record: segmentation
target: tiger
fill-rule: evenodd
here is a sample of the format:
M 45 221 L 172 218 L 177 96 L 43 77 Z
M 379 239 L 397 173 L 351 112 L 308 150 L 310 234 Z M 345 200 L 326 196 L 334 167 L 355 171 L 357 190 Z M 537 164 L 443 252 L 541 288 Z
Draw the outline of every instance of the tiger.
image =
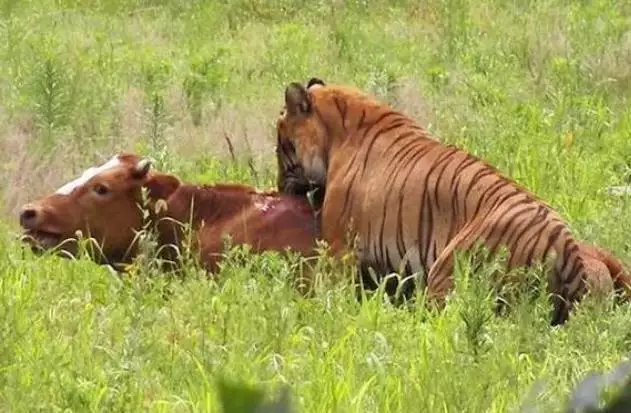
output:
M 558 325 L 566 322 L 575 303 L 589 291 L 591 285 L 602 284 L 602 273 L 610 274 L 609 281 L 628 296 L 631 291 L 631 280 L 620 262 L 608 252 L 577 240 L 564 220 L 550 205 L 485 161 L 458 147 L 442 143 L 411 118 L 353 86 L 329 84 L 314 76 L 305 85 L 294 81 L 285 88 L 285 103 L 276 122 L 277 187 L 280 192 L 303 196 L 314 188 L 319 190 L 321 234 L 335 258 L 353 249 L 361 276 L 365 278 L 370 269 L 381 277 L 396 272 L 405 276 L 421 273 L 427 301 L 441 307 L 454 287 L 453 275 L 456 252 L 470 251 L 481 245 L 494 257 L 501 248 L 508 253 L 504 263 L 505 269 L 531 268 L 538 262 L 549 262 L 546 279 L 552 302 L 551 325 Z M 348 243 L 347 230 L 357 243 L 354 248 Z

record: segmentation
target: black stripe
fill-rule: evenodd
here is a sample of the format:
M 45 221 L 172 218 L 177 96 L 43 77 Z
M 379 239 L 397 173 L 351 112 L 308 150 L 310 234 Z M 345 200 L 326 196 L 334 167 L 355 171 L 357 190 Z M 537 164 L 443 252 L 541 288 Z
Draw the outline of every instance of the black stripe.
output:
M 497 180 L 484 190 L 485 191 L 479 195 L 478 201 L 471 217 L 477 217 L 478 213 L 484 202 L 487 198 L 487 193 L 488 195 L 490 191 L 493 195 L 497 190 L 506 186 L 506 182 L 501 180 Z M 470 188 L 473 186 L 471 184 Z
M 489 211 L 493 211 L 494 209 L 500 205 L 504 204 L 506 202 L 511 198 L 515 196 L 524 195 L 524 192 L 518 189 L 513 187 L 514 190 L 503 195 L 497 198 L 494 203 L 490 205 L 489 210 Z M 510 181 L 507 185 L 511 185 Z
M 454 152 L 447 162 L 445 162 L 443 167 L 438 174 L 435 182 L 433 202 L 432 203 L 439 212 L 442 208 L 439 202 L 439 192 L 441 189 L 449 191 L 452 199 L 451 206 L 451 214 L 449 222 L 449 229 L 447 235 L 447 239 L 446 243 L 448 243 L 451 238 L 451 234 L 454 223 L 456 221 L 455 208 L 453 208 L 453 201 L 456 197 L 454 196 L 452 187 L 451 185 L 444 189 L 441 183 L 445 172 L 453 160 L 453 157 L 460 151 Z M 435 234 L 433 245 L 433 257 L 432 262 L 436 261 L 436 248 L 437 237 Z M 462 161 L 452 176 L 452 184 L 457 173 L 459 175 L 459 168 L 463 163 Z
M 394 272 L 396 271 L 393 265 L 390 256 L 389 251 L 386 247 L 385 253 L 386 259 L 385 266 L 386 264 L 386 272 L 391 273 L 389 272 Z
M 486 241 L 493 233 L 498 226 L 499 228 L 498 221 L 504 217 L 496 217 L 493 214 L 494 221 L 490 221 L 487 217 L 483 220 L 487 224 L 480 234 L 480 238 Z M 514 204 L 506 205 L 508 212 L 506 213 L 510 213 L 512 208 L 527 202 L 527 200 L 521 199 L 514 202 Z
M 491 254 L 494 254 L 509 230 L 514 229 L 513 226 L 517 220 L 525 214 L 532 212 L 534 206 L 531 200 L 526 199 L 521 201 L 516 204 L 511 206 L 510 208 L 518 209 L 518 207 L 525 204 L 529 204 L 529 207 L 520 210 L 511 217 L 510 217 L 508 222 L 503 227 L 497 242 L 491 249 Z M 511 246 L 507 245 L 508 248 L 512 250 Z
M 466 156 L 462 161 L 457 167 L 452 178 L 452 180 L 449 187 L 453 187 L 456 182 L 457 177 L 459 182 L 462 176 L 463 172 L 469 167 L 475 164 L 479 163 L 477 159 Z
M 479 181 L 486 177 L 492 175 L 496 175 L 491 169 L 484 168 L 475 173 L 468 184 L 463 197 L 464 200 L 468 200 L 470 195 L 471 190 L 477 185 Z M 475 210 L 476 212 L 480 207 L 480 205 L 483 200 L 483 194 L 481 194 L 478 200 Z M 467 202 L 464 205 L 464 214 L 465 220 L 469 218 L 467 211 Z M 475 217 L 475 214 L 471 215 Z
M 363 133 L 361 138 L 366 138 L 370 133 L 373 127 L 374 127 L 378 124 L 383 120 L 390 116 L 394 115 L 403 116 L 399 113 L 394 111 L 388 111 L 379 116 L 375 121 L 371 123 Z M 355 152 L 351 165 L 354 165 L 356 157 L 357 157 L 360 151 L 359 150 Z M 372 141 L 369 145 L 369 147 L 372 146 Z M 347 174 L 350 169 L 350 165 L 347 171 Z
M 576 286 L 572 293 L 572 298 L 576 296 L 576 295 L 581 289 L 586 281 L 585 267 L 581 256 L 577 254 L 576 258 L 577 268 L 575 268 L 574 276 L 571 281 L 577 280 L 575 279 L 579 277 L 579 281 Z
M 578 255 L 574 254 L 570 256 L 570 259 L 573 259 L 573 263 L 569 272 L 568 276 L 566 280 L 566 283 L 570 284 L 574 283 L 573 282 L 579 274 L 579 270 L 582 264 L 579 259 Z
M 424 230 L 425 237 L 419 237 L 419 239 L 423 239 L 422 244 L 421 244 L 424 251 L 424 257 L 423 259 L 429 267 L 429 257 L 431 246 L 430 244 L 434 230 L 434 224 L 432 211 L 431 202 L 429 198 L 429 192 L 425 191 L 425 198 L 422 206 L 423 210 L 428 211 L 425 215 L 427 218 L 426 226 Z M 424 206 L 427 204 L 431 204 L 425 209 Z M 432 264 L 434 262 L 432 259 Z
M 380 136 L 389 132 L 395 129 L 406 125 L 409 121 L 405 120 L 393 123 L 388 126 L 381 129 L 377 132 L 375 134 L 369 145 L 364 158 L 361 177 L 364 175 L 369 158 L 373 147 L 375 143 Z
M 550 250 L 561 234 L 565 228 L 565 225 L 562 223 L 558 223 L 556 227 L 551 231 L 553 231 L 550 235 L 547 243 L 541 258 L 543 260 L 547 259 L 547 256 Z M 534 248 L 529 254 L 527 262 L 532 262 L 532 256 L 534 252 Z
M 389 194 L 393 188 L 389 186 L 391 180 L 395 174 L 401 170 L 400 165 L 407 157 L 414 157 L 415 153 L 416 152 L 408 150 L 412 147 L 420 142 L 418 140 L 414 139 L 401 147 L 392 155 L 388 165 L 391 169 L 389 174 L 385 181 L 385 184 L 388 189 Z M 401 135 L 397 140 L 398 141 L 404 138 L 415 137 L 413 132 L 408 132 Z M 397 159 L 402 153 L 403 155 L 401 159 Z
M 465 208 L 466 208 L 467 199 L 460 199 L 458 191 L 461 179 L 466 169 L 478 163 L 476 159 L 467 156 L 460 164 L 455 171 L 450 184 L 450 188 L 452 188 L 452 194 L 451 192 L 452 202 L 451 201 L 452 214 L 447 239 L 448 241 L 452 239 L 456 230 L 457 224 L 459 222 L 460 212 L 460 202 L 464 202 Z M 466 216 L 464 218 L 466 221 Z
M 351 178 L 350 182 L 347 187 L 345 193 L 344 199 L 344 203 L 340 217 L 342 218 L 346 216 L 345 215 L 350 204 L 350 194 L 352 189 L 353 189 L 355 178 L 358 172 L 358 168 Z
M 565 272 L 568 268 L 569 263 L 573 261 L 566 279 L 563 279 L 563 282 L 568 283 L 572 283 L 575 279 L 577 275 L 575 271 L 576 271 L 576 265 L 579 263 L 577 255 L 579 249 L 577 244 L 574 239 L 569 236 L 565 243 L 564 248 L 564 254 L 563 256 L 564 260 L 562 265 L 561 272 Z
M 396 157 L 408 147 L 418 143 L 417 139 L 412 141 L 398 150 L 392 160 L 391 164 L 393 167 L 385 182 L 387 190 L 384 200 L 383 205 L 382 217 L 383 217 L 380 230 L 380 250 L 383 250 L 384 235 L 386 219 L 387 219 L 388 203 L 390 196 L 395 187 L 391 181 L 391 180 L 396 179 L 397 173 L 401 170 L 399 162 L 396 162 Z M 413 158 L 416 154 L 412 151 L 406 151 L 404 155 L 403 159 L 409 158 Z M 414 132 L 409 132 L 401 136 L 409 136 Z M 400 235 L 399 227 L 397 228 L 397 239 Z M 399 243 L 397 240 L 397 247 L 399 250 Z M 401 191 L 402 191 L 402 188 L 396 188 Z M 400 218 L 400 210 L 399 213 Z
M 379 246 L 380 256 L 383 254 L 384 248 L 384 234 L 385 224 L 387 217 L 387 211 L 385 208 L 382 215 L 382 220 L 379 233 L 379 237 L 378 242 Z M 387 254 L 387 250 L 386 248 L 386 252 Z
M 393 174 L 399 171 L 400 162 L 402 162 L 408 155 L 414 156 L 414 151 L 408 150 L 413 146 L 420 143 L 416 136 L 414 132 L 407 132 L 402 134 L 394 141 L 390 147 L 391 148 L 393 147 L 400 141 L 407 138 L 414 138 L 414 139 L 401 147 L 391 156 L 388 166 L 392 167 L 389 177 L 386 180 L 386 185 L 388 185 L 389 181 Z M 402 159 L 400 160 L 397 158 L 403 153 Z
M 437 208 L 439 207 L 438 202 L 439 194 L 439 190 L 442 189 L 441 181 L 444 173 L 453 158 L 453 156 L 451 156 L 458 152 L 450 154 L 448 162 L 445 162 L 443 167 L 438 173 L 438 175 L 435 182 L 434 191 L 434 196 L 433 198 L 434 204 Z
M 434 288 L 440 290 L 436 287 L 442 286 L 448 277 L 443 274 L 443 270 L 450 262 L 453 266 L 454 253 L 456 250 L 454 249 L 449 256 L 446 256 L 444 260 L 441 262 L 438 261 L 434 263 L 430 271 L 433 271 L 435 273 L 433 286 Z M 437 276 L 442 274 L 443 276 L 442 278 L 438 278 Z M 427 273 L 426 279 L 429 279 L 429 273 Z
M 404 196 L 407 183 L 418 161 L 434 148 L 437 145 L 426 145 L 419 150 L 414 152 L 412 157 L 408 160 L 407 164 L 400 169 L 404 171 L 407 167 L 407 173 L 399 189 L 399 204 L 397 222 L 397 241 L 398 245 L 402 245 L 407 253 L 407 247 L 404 242 L 403 237 L 403 221 L 402 217 Z M 419 255 L 420 253 L 420 239 L 416 239 L 419 244 Z
M 426 202 L 427 185 L 425 184 L 422 189 L 423 191 L 421 195 L 421 204 L 419 210 L 419 217 L 417 221 L 417 236 L 418 242 L 419 256 L 420 262 L 425 271 L 428 271 L 429 269 L 424 253 L 423 234 L 422 229 L 428 230 L 430 229 L 424 226 L 424 206 Z
M 496 195 L 500 190 L 511 185 L 507 180 L 498 179 L 498 181 L 494 182 L 491 186 L 487 188 L 485 192 L 482 194 L 481 199 L 482 200 L 490 201 L 492 197 Z M 478 210 L 479 206 L 476 208 L 476 212 L 473 216 L 477 215 Z
M 407 150 L 419 143 L 416 141 L 412 141 L 400 149 L 391 160 L 390 166 L 392 167 L 388 176 L 385 181 L 385 185 L 388 189 L 386 200 L 388 199 L 390 194 L 394 188 L 391 185 L 391 180 L 393 181 L 395 177 L 394 175 L 399 175 L 398 172 L 402 171 L 401 165 L 405 161 L 409 161 L 413 159 L 416 155 L 414 150 Z M 401 154 L 402 152 L 403 154 L 402 158 L 399 160 L 395 158 Z
M 366 244 L 366 248 L 367 253 L 370 253 L 372 241 L 371 238 L 372 229 L 371 226 L 371 222 L 369 219 L 367 226 L 368 226 L 367 235 L 367 239 L 363 242 Z M 364 257 L 364 259 L 367 259 L 369 257 Z
M 427 214 L 425 213 L 428 202 L 428 182 L 434 168 L 444 159 L 448 158 L 450 154 L 450 151 L 445 151 L 440 154 L 438 159 L 433 163 L 425 174 L 422 190 L 421 198 L 421 204 L 419 210 L 419 217 L 417 223 L 417 237 L 419 244 L 419 257 L 426 274 L 429 269 L 428 261 L 427 259 L 429 247 L 424 243 L 424 234 L 427 234 L 427 241 L 429 244 L 429 238 L 433 230 L 431 221 L 426 226 L 424 223 L 424 218 Z M 442 151 L 446 148 L 438 145 L 428 145 L 427 149 L 425 153 L 429 152 L 436 147 L 438 151 Z M 432 220 L 431 213 L 427 220 Z
M 343 217 L 349 205 L 349 198 L 350 192 L 354 186 L 357 175 L 359 168 L 357 168 L 353 174 L 349 183 L 347 186 L 345 195 L 344 200 L 344 205 L 341 216 Z M 401 116 L 398 112 L 390 111 L 384 113 L 368 127 L 369 128 L 360 135 L 364 137 L 367 136 L 371 129 L 377 124 L 381 121 L 389 116 L 393 115 L 397 115 Z M 342 176 L 346 177 L 354 166 L 356 166 L 355 162 L 360 151 L 357 150 L 348 164 L 347 168 L 345 172 Z M 365 112 L 362 113 L 361 124 L 363 125 L 365 114 Z M 360 134 L 359 128 L 356 132 L 356 134 Z
M 327 137 L 331 138 L 333 135 L 331 128 L 331 126 L 326 121 L 317 107 L 314 107 L 314 111 L 320 122 L 324 127 L 326 131 Z
M 413 123 L 409 126 L 412 128 L 420 132 L 424 137 L 427 133 L 427 131 L 422 127 L 414 123 Z
M 531 236 L 524 242 L 524 251 L 528 251 L 528 254 L 524 263 L 525 266 L 530 267 L 532 264 L 532 259 L 535 252 L 543 235 L 549 223 L 543 218 L 541 222 L 543 225 L 538 229 L 533 227 L 533 232 Z M 534 243 L 532 242 L 534 237 Z
M 538 211 L 530 222 L 526 222 L 522 229 L 518 233 L 517 231 L 511 235 L 507 241 L 507 244 L 518 243 L 522 238 L 528 229 L 532 228 L 537 225 L 545 221 L 545 220 L 548 215 L 548 209 L 542 205 L 538 205 Z M 526 245 L 524 243 L 524 248 Z
M 397 136 L 395 140 L 390 144 L 389 149 L 395 147 L 401 140 L 406 139 L 411 137 L 415 139 L 410 143 L 416 143 L 420 142 L 417 135 L 416 136 L 416 132 L 412 131 L 408 131 L 408 132 L 401 133 L 401 134 Z M 404 147 L 403 148 L 399 148 L 399 149 L 393 157 L 393 158 L 399 154 Z M 408 145 L 410 144 L 409 142 Z
M 399 113 L 394 111 L 389 111 L 382 113 L 377 119 L 368 126 L 363 135 L 365 137 L 369 135 L 373 127 L 374 127 L 382 121 L 387 118 L 394 115 L 401 117 L 403 117 L 404 116 Z
M 566 262 L 569 258 L 571 252 L 568 246 L 568 245 L 572 243 L 573 241 L 569 236 L 565 241 L 563 248 L 563 261 Z
M 381 257 L 381 253 L 378 253 L 377 249 L 378 247 L 377 242 L 375 242 L 374 238 L 372 235 L 372 227 L 370 221 L 369 223 L 369 243 L 370 247 L 372 250 L 373 261 L 381 268 L 379 268 L 380 270 L 383 266 L 383 261 L 384 263 L 383 257 Z
M 405 266 L 405 276 L 410 275 L 414 272 L 409 259 L 408 259 Z
M 452 155 L 458 151 L 458 148 L 448 147 L 438 147 L 442 152 L 434 163 L 430 167 L 425 176 L 425 178 L 422 197 L 423 201 L 420 209 L 418 225 L 419 238 L 422 247 L 419 251 L 425 266 L 428 264 L 428 260 L 430 247 L 430 241 L 434 230 L 433 225 L 432 201 L 429 195 L 428 187 L 429 179 L 438 167 L 445 161 L 450 160 Z M 422 219 L 425 215 L 428 220 L 428 224 L 426 228 L 422 228 L 424 220 Z M 435 185 L 439 185 L 437 181 Z M 427 209 L 427 214 L 424 213 Z
M 362 113 L 359 121 L 357 126 L 357 130 L 361 129 L 364 125 L 364 123 L 366 115 L 366 108 L 362 109 Z
M 345 123 L 347 111 L 348 108 L 347 103 L 345 100 L 340 103 L 340 99 L 337 97 L 333 97 L 333 100 L 339 113 L 342 120 L 342 126 L 345 131 L 346 131 L 346 127 Z M 342 105 L 343 102 L 343 107 Z

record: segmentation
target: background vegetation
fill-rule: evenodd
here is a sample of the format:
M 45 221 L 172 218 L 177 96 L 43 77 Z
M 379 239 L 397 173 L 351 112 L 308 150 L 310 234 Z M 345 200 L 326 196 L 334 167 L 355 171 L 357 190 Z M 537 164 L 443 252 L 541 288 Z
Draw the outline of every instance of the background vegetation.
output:
M 272 389 L 284 383 L 293 389 L 295 407 L 302 412 L 503 412 L 536 405 L 543 411 L 561 411 L 572 387 L 590 370 L 606 370 L 623 359 L 631 343 L 630 308 L 587 302 L 564 329 L 548 328 L 544 302 L 524 303 L 506 318 L 489 317 L 489 300 L 479 283 L 466 283 L 467 268 L 459 272 L 460 292 L 443 314 L 431 314 L 421 307 L 397 309 L 377 299 L 359 305 L 344 284 L 323 284 L 314 299 L 301 299 L 288 286 L 292 265 L 271 253 L 255 258 L 237 249 L 215 281 L 206 280 L 193 265 L 185 281 L 172 281 L 158 274 L 150 260 L 141 261 L 129 277 L 120 278 L 86 260 L 72 261 L 30 255 L 14 239 L 18 206 L 47 192 L 121 148 L 154 156 L 161 168 L 198 182 L 244 181 L 263 187 L 274 186 L 273 127 L 287 83 L 317 76 L 331 82 L 355 84 L 413 116 L 445 142 L 455 143 L 488 160 L 561 211 L 580 238 L 603 245 L 631 264 L 628 236 L 631 209 L 629 199 L 608 197 L 602 189 L 631 181 L 631 5 L 612 1 L 431 0 L 347 1 L 261 0 L 203 1 L 139 0 L 3 0 L 0 23 L 0 182 L 4 234 L 0 238 L 0 411 L 219 411 L 218 376 Z M 332 270 L 322 269 L 324 281 Z

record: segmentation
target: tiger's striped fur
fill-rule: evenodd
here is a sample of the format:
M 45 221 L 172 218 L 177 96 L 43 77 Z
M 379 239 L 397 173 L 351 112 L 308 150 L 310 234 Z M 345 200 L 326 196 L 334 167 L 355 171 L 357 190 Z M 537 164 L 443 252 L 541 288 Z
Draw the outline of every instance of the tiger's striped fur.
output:
M 348 245 L 344 243 L 347 228 L 358 238 L 357 256 L 361 270 L 371 267 L 380 275 L 402 270 L 407 275 L 421 271 L 426 275 L 427 297 L 440 303 L 453 286 L 454 251 L 470 249 L 481 241 L 494 255 L 502 245 L 509 250 L 507 269 L 529 266 L 554 254 L 556 258 L 548 282 L 554 305 L 553 325 L 565 322 L 574 301 L 585 295 L 587 279 L 601 279 L 598 273 L 616 267 L 606 263 L 609 256 L 577 241 L 563 219 L 551 207 L 480 159 L 456 147 L 441 144 L 410 118 L 354 88 L 327 84 L 315 78 L 305 87 L 297 83 L 290 84 L 285 90 L 285 108 L 277 122 L 279 175 L 278 190 L 295 194 L 304 194 L 305 188 L 316 186 L 325 188 L 322 210 L 322 234 L 335 255 L 344 252 Z M 617 287 L 623 287 L 628 278 L 620 267 L 615 280 Z

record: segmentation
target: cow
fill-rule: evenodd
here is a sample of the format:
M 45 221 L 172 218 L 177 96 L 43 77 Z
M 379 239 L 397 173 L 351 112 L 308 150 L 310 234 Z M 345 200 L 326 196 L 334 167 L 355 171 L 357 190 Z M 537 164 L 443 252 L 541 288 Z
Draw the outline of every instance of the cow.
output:
M 186 237 L 184 224 L 188 224 L 194 235 L 191 245 L 206 270 L 212 273 L 217 272 L 225 247 L 225 235 L 230 236 L 234 245 L 249 244 L 255 254 L 265 251 L 294 251 L 305 257 L 316 257 L 319 226 L 316 212 L 305 198 L 271 192 L 260 192 L 250 186 L 239 184 L 195 185 L 181 182 L 177 176 L 153 170 L 151 161 L 135 153 L 121 152 L 102 165 L 88 169 L 80 176 L 62 186 L 53 193 L 23 206 L 19 213 L 19 221 L 23 231 L 23 238 L 36 252 L 54 249 L 74 255 L 77 251 L 77 231 L 86 234 L 100 245 L 90 258 L 101 264 L 129 264 L 138 253 L 137 233 L 148 223 L 156 230 L 157 238 L 161 253 L 167 261 L 174 262 L 174 246 L 181 248 Z

